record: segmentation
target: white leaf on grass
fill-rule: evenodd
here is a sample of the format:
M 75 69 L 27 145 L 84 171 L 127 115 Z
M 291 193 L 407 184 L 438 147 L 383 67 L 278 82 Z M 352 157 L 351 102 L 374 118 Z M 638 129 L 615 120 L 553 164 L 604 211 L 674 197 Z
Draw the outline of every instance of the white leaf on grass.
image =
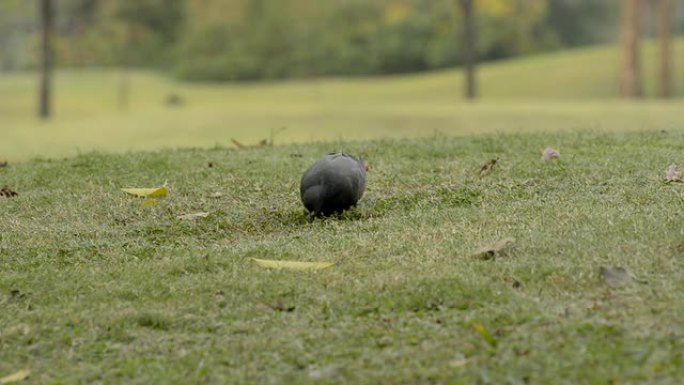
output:
M 665 178 L 666 182 L 682 182 L 682 180 L 680 177 L 675 164 L 670 164 L 667 168 L 665 172 Z
M 553 148 L 550 147 L 546 147 L 542 152 L 542 160 L 546 161 L 554 159 L 560 160 L 560 155 L 559 151 Z
M 632 281 L 632 277 L 627 271 L 627 270 L 621 267 L 611 267 L 601 266 L 599 270 L 599 275 L 603 282 L 612 287 L 617 287 L 625 285 Z
M 334 263 L 326 262 L 308 262 L 294 261 L 272 260 L 267 260 L 252 258 L 253 261 L 259 266 L 265 268 L 280 269 L 301 271 L 308 270 L 320 270 L 328 268 L 334 265 Z
M 311 370 L 309 373 L 309 378 L 315 380 L 329 380 L 340 375 L 340 368 L 337 366 L 329 366 L 323 368 Z
M 0 378 L 0 385 L 5 384 L 22 381 L 28 378 L 31 372 L 27 369 L 23 369 L 4 377 Z
M 515 244 L 515 238 L 504 238 L 492 244 L 481 247 L 474 252 L 473 256 L 478 258 L 487 260 L 499 256 L 506 254 Z
M 176 218 L 180 220 L 194 220 L 198 218 L 204 218 L 210 215 L 210 213 L 206 212 L 197 212 L 195 213 L 191 213 L 177 216 Z
M 638 279 L 632 274 L 624 268 L 620 267 L 615 267 L 601 266 L 599 270 L 599 276 L 603 282 L 612 287 L 618 287 L 626 285 L 634 281 L 639 283 L 646 284 L 647 281 Z

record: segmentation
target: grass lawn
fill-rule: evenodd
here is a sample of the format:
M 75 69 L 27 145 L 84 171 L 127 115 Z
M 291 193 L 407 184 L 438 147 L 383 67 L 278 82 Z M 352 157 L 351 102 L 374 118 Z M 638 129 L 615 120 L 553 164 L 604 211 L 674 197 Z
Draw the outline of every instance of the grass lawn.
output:
M 616 47 L 590 47 L 481 65 L 479 73 L 481 98 L 476 104 L 462 101 L 462 72 L 457 69 L 423 74 L 369 78 L 302 80 L 273 83 L 211 84 L 180 83 L 149 72 L 130 72 L 130 105 L 125 113 L 117 109 L 117 91 L 121 76 L 116 70 L 61 70 L 56 73 L 54 118 L 47 123 L 35 119 L 37 78 L 36 74 L 0 74 L 0 160 L 21 161 L 37 157 L 62 157 L 95 150 L 110 152 L 201 146 L 229 145 L 232 137 L 244 143 L 255 143 L 277 132 L 275 143 L 302 143 L 329 140 L 356 140 L 386 138 L 428 137 L 437 134 L 460 136 L 472 134 L 529 131 L 556 131 L 590 127 L 616 131 L 662 129 L 684 126 L 684 98 L 665 103 L 649 100 L 640 104 L 616 100 L 617 81 L 615 73 L 620 60 Z M 656 46 L 647 43 L 644 48 L 644 76 L 648 95 L 655 95 Z M 675 69 L 677 95 L 684 95 L 684 69 Z M 183 106 L 169 107 L 164 102 L 170 93 L 178 95 L 184 100 Z M 684 39 L 679 39 L 675 48 L 679 52 L 684 50 Z
M 0 168 L 0 179 L 20 194 L 0 201 L 0 377 L 28 367 L 32 374 L 27 383 L 58 384 L 120 383 L 124 384 L 325 383 L 356 384 L 684 384 L 684 185 L 663 183 L 663 170 L 671 163 L 684 164 L 684 131 L 680 128 L 623 133 L 594 131 L 510 134 L 297 144 L 239 151 L 222 147 L 106 155 L 89 153 L 62 160 L 33 160 Z M 323 153 L 340 149 L 363 156 L 371 167 L 366 194 L 357 208 L 338 218 L 308 221 L 298 198 L 298 181 L 305 168 Z M 274 271 L 257 267 L 250 258 L 335 262 L 333 268 L 315 272 Z M 156 206 L 143 207 L 141 199 L 123 195 L 121 187 L 155 187 L 167 181 L 171 193 Z M 480 259 L 471 254 L 481 246 L 509 237 L 516 238 L 514 247 L 493 259 Z M 600 266 L 622 266 L 636 278 L 615 288 L 599 279 Z M 541 162 L 540 151 L 548 145 L 560 149 L 562 161 Z M 478 177 L 479 167 L 492 157 L 500 159 L 490 174 Z M 200 211 L 210 212 L 209 217 L 183 222 L 175 216 Z

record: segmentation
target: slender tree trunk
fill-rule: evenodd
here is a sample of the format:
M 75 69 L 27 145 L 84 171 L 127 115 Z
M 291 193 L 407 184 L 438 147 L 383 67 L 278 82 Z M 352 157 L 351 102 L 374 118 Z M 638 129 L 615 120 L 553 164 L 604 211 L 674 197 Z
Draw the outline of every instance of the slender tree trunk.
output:
M 476 50 L 476 30 L 474 16 L 474 7 L 473 0 L 460 0 L 463 17 L 464 26 L 463 35 L 463 52 L 466 89 L 465 87 L 465 98 L 472 100 L 477 97 L 476 72 L 477 57 Z
M 52 0 L 40 0 L 39 8 L 39 12 L 41 31 L 41 43 L 40 74 L 39 97 L 39 109 L 38 113 L 41 118 L 45 119 L 49 117 L 51 113 L 51 81 L 52 63 L 53 59 L 52 54 L 51 40 L 53 19 L 53 7 Z
M 658 6 L 658 24 L 660 48 L 659 87 L 659 96 L 662 98 L 670 98 L 672 95 L 672 71 L 673 67 L 671 38 L 672 36 L 672 21 L 674 13 L 674 4 L 672 0 L 660 0 Z
M 623 13 L 621 30 L 622 52 L 623 57 L 620 81 L 620 96 L 628 98 L 637 98 L 643 95 L 640 72 L 640 51 L 639 46 L 641 30 L 641 18 L 642 0 L 623 0 Z
M 119 111 L 122 112 L 127 111 L 129 106 L 130 85 L 129 72 L 129 60 L 132 43 L 133 30 L 131 24 L 127 22 L 125 32 L 125 51 L 122 65 L 121 66 L 121 71 L 117 93 L 117 103 Z

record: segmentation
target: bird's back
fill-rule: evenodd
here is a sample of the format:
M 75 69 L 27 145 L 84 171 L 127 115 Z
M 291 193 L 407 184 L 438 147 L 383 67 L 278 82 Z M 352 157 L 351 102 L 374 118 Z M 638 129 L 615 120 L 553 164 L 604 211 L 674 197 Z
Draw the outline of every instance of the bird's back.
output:
M 365 168 L 362 162 L 352 156 L 341 153 L 334 153 L 325 156 L 309 168 L 302 177 L 300 191 L 303 203 L 308 210 L 316 214 L 321 213 L 325 215 L 345 210 L 355 205 L 361 197 L 365 189 Z

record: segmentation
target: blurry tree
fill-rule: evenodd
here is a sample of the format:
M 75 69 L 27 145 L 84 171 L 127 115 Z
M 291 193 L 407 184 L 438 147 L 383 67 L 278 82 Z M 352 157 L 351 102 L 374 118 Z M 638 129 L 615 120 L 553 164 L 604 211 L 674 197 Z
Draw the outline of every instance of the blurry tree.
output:
M 410 72 L 463 65 L 469 62 L 467 50 L 456 42 L 464 41 L 468 27 L 459 0 L 117 0 L 53 0 L 60 11 L 55 20 L 54 48 L 55 60 L 64 66 L 108 66 L 153 67 L 172 70 L 179 78 L 197 80 L 237 80 L 336 75 L 356 75 Z M 568 0 L 470 0 L 476 33 L 475 58 L 486 61 L 589 43 L 604 42 L 611 38 L 606 31 L 612 27 L 613 35 L 619 20 L 616 4 L 624 1 Z M 38 36 L 35 9 L 40 1 L 0 0 L 0 62 L 4 68 L 30 68 L 36 65 L 29 55 Z M 680 13 L 675 22 L 684 25 L 684 13 Z M 21 24 L 24 19 L 31 21 L 28 25 Z
M 465 78 L 466 82 L 465 93 L 466 98 L 471 99 L 475 99 L 477 94 L 476 89 L 476 31 L 473 6 L 473 0 L 460 0 L 460 3 L 463 15 L 463 23 L 464 27 L 463 36 L 463 50 Z
M 668 98 L 672 96 L 672 71 L 673 67 L 672 58 L 672 45 L 671 43 L 674 8 L 674 4 L 672 0 L 659 0 L 658 5 L 658 21 L 659 31 L 660 53 L 659 80 L 659 96 L 663 98 Z
M 642 4 L 641 0 L 623 0 L 623 12 L 621 29 L 622 53 L 623 58 L 620 79 L 620 96 L 628 98 L 634 98 L 641 97 L 643 93 L 640 72 L 640 52 L 639 45 L 641 29 L 641 16 Z
M 54 11 L 53 7 L 52 0 L 40 0 L 39 11 L 39 16 L 41 31 L 40 68 L 39 97 L 39 109 L 38 113 L 41 118 L 49 118 L 51 111 L 51 76 L 53 61 L 52 47 L 51 43 L 53 30 Z
M 124 23 L 119 28 L 123 42 L 121 56 L 126 60 L 126 64 L 143 65 L 148 65 L 152 64 L 161 65 L 169 61 L 175 43 L 182 34 L 185 21 L 185 0 L 139 0 L 129 1 L 117 1 L 112 5 L 115 18 Z
M 117 3 L 114 13 L 117 20 L 121 21 L 121 43 L 119 59 L 121 71 L 117 93 L 117 103 L 120 111 L 127 110 L 129 102 L 130 83 L 129 68 L 133 65 L 147 65 L 154 64 L 161 65 L 171 59 L 171 52 L 182 31 L 185 21 L 185 0 L 138 0 L 136 1 L 122 1 Z M 155 55 L 154 59 L 147 55 Z
M 613 38 L 616 25 L 616 20 L 619 13 L 615 12 L 616 8 L 616 1 L 592 0 L 548 0 L 548 11 L 546 15 L 546 23 L 555 33 L 563 46 L 575 46 L 605 42 Z
M 12 0 L 0 1 L 0 70 L 6 71 L 21 68 L 26 68 L 35 56 L 31 54 L 28 43 L 29 37 L 37 23 L 36 13 L 39 3 L 36 1 Z
M 413 72 L 456 65 L 465 63 L 465 51 L 456 43 L 464 38 L 463 15 L 459 8 L 459 0 L 338 0 L 283 0 L 279 1 L 257 0 L 189 0 L 189 22 L 187 33 L 181 38 L 176 63 L 176 74 L 182 78 L 194 80 L 241 80 L 330 75 L 351 75 Z M 475 53 L 484 60 L 546 50 L 557 46 L 558 40 L 545 22 L 548 0 L 472 0 L 474 25 L 479 30 Z

